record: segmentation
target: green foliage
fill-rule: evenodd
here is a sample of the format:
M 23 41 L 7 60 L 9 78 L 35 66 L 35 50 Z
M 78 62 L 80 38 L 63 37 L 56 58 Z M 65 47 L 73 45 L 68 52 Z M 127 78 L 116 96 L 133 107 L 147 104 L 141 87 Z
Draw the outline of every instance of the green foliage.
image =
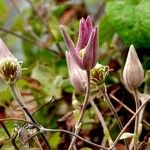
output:
M 131 0 L 122 1 L 118 0 L 111 0 L 113 1 L 108 1 L 106 5 L 106 12 L 107 20 L 105 19 L 103 24 L 107 24 L 106 28 L 104 30 L 109 34 L 107 25 L 113 27 L 114 31 L 118 33 L 123 42 L 128 46 L 132 44 L 139 48 L 141 47 L 145 47 L 149 48 L 150 46 L 150 8 L 150 1 L 148 0 L 135 1 Z M 108 24 L 106 23 L 109 22 Z
M 3 24 L 3 23 L 6 18 L 8 14 L 8 9 L 7 9 L 5 4 L 4 1 L 0 1 L 0 13 L 1 17 L 0 21 L 0 25 Z

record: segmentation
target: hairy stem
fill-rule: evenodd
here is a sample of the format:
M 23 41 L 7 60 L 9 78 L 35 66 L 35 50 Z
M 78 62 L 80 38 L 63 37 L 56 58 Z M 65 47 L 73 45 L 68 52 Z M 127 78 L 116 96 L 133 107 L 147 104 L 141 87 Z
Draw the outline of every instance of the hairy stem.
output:
M 83 105 L 82 107 L 80 116 L 75 126 L 75 134 L 78 135 L 81 127 L 83 116 L 86 109 L 86 105 L 87 106 L 90 94 L 90 70 L 88 70 L 87 73 L 87 86 L 86 93 Z M 68 150 L 72 150 L 73 146 L 76 141 L 76 137 L 73 137 L 69 147 Z
M 107 92 L 106 87 L 104 84 L 104 95 L 103 93 L 104 98 L 106 101 L 108 106 L 112 112 L 114 116 L 115 117 L 121 131 L 123 128 L 122 122 L 121 122 L 119 117 L 116 111 L 109 98 L 109 95 L 108 97 L 106 90 Z M 127 150 L 129 150 L 128 143 L 126 139 L 124 139 L 124 142 Z
M 105 137 L 108 141 L 109 142 L 109 146 L 110 146 L 114 143 L 113 142 L 110 135 L 109 131 L 107 127 L 104 119 L 101 113 L 94 102 L 93 99 L 90 99 L 90 103 L 95 111 L 97 115 L 97 116 L 99 119 L 103 128 Z
M 22 109 L 24 111 L 25 115 L 27 118 L 27 119 L 30 118 L 30 119 L 33 123 L 38 125 L 38 124 L 34 118 L 28 110 L 25 104 L 24 103 L 20 93 L 17 89 L 16 87 L 16 83 L 11 84 L 9 85 L 13 96 L 16 101 L 17 101 L 19 105 Z M 42 132 L 41 136 L 46 145 L 48 150 L 50 150 L 50 147 L 48 142 L 46 138 Z
M 134 143 L 134 150 L 138 150 L 138 146 L 139 140 L 138 141 L 139 137 L 139 114 L 138 114 L 135 119 L 135 124 L 134 133 L 136 137 L 135 136 Z M 137 89 L 135 89 L 133 90 L 134 100 L 135 98 L 136 111 L 139 109 L 140 105 L 139 97 L 138 96 Z

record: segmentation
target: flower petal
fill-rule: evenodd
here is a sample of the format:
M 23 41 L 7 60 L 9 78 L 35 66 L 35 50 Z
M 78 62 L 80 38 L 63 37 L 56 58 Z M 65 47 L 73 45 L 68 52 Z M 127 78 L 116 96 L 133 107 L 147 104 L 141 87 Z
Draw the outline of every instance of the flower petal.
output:
M 94 28 L 90 37 L 87 45 L 85 49 L 85 53 L 83 57 L 82 63 L 82 67 L 86 70 L 92 69 L 96 64 L 98 56 L 98 47 L 97 32 L 97 28 L 95 28 L 95 30 Z
M 69 76 L 71 84 L 75 87 L 74 88 L 81 92 L 85 92 L 86 84 L 86 72 L 84 70 L 80 69 L 81 68 L 77 65 L 72 56 L 69 52 L 66 51 L 67 67 L 68 65 Z
M 75 47 L 74 44 L 71 39 L 68 35 L 63 26 L 61 25 L 60 24 L 60 28 L 64 39 L 68 48 L 68 50 L 73 51 L 75 51 Z
M 85 47 L 87 44 L 93 28 L 92 23 L 91 17 L 89 15 L 85 21 L 83 18 L 80 20 L 79 31 L 79 35 L 77 44 L 76 48 L 78 52 L 79 51 L 84 48 L 85 48 Z
M 2 40 L 1 38 L 0 40 L 0 59 L 3 58 L 10 57 L 14 57 L 14 56 L 9 50 L 5 44 Z
M 74 44 L 71 39 L 66 32 L 63 26 L 60 25 L 60 27 L 62 34 L 67 46 L 70 53 L 76 62 L 80 67 L 82 67 L 81 60 L 81 59 L 78 53 L 75 48 Z

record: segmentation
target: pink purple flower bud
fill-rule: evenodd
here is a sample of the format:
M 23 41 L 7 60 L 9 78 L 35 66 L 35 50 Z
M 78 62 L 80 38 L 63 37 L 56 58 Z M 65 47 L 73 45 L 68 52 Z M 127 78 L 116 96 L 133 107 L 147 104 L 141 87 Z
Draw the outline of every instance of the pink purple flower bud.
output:
M 129 49 L 129 50 L 126 61 L 123 72 L 123 79 L 125 84 L 128 88 L 132 90 L 133 89 L 137 88 L 141 85 L 144 80 L 144 71 L 141 63 L 140 62 L 139 58 L 138 58 L 137 54 L 133 45 L 131 45 Z
M 66 32 L 63 26 L 60 26 L 62 33 L 63 37 L 65 41 L 69 51 L 73 58 L 79 66 L 81 69 L 85 70 L 89 70 L 93 68 L 96 64 L 98 57 L 98 40 L 97 31 L 97 27 L 93 27 L 91 19 L 92 18 L 88 16 L 86 20 L 82 18 L 80 21 L 79 34 L 78 38 L 78 42 L 77 43 L 75 48 L 75 46 L 71 39 Z
M 87 83 L 86 78 L 87 78 L 86 75 L 86 71 L 82 70 L 76 63 L 72 57 L 72 55 L 68 52 L 66 52 L 67 65 L 68 67 L 70 81 L 72 85 L 77 91 L 81 92 L 85 92 L 86 90 L 86 81 Z
M 22 74 L 21 68 L 20 61 L 18 61 L 18 59 L 14 57 L 14 56 L 9 50 L 2 40 L 0 38 L 0 80 L 2 80 L 9 84 L 13 82 L 14 82 L 20 78 L 21 78 L 21 72 Z

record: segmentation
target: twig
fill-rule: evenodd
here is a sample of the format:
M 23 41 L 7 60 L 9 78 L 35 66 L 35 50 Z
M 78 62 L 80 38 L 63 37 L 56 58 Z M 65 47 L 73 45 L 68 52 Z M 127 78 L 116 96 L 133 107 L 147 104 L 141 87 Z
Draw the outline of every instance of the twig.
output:
M 10 120 L 15 121 L 20 121 L 25 122 L 34 126 L 38 129 L 40 130 L 36 133 L 41 134 L 41 132 L 63 132 L 71 135 L 74 136 L 79 139 L 89 144 L 102 149 L 104 150 L 108 150 L 108 148 L 103 147 L 95 143 L 89 141 L 85 139 L 78 135 L 77 135 L 74 133 L 70 131 L 61 129 L 48 129 L 40 126 L 36 124 L 34 124 L 34 123 L 24 119 L 14 118 L 7 118 L 3 119 L 0 119 L 0 121 L 12 121 Z
M 54 99 L 54 97 L 52 97 L 49 101 L 41 106 L 32 113 L 32 115 L 34 115 L 40 110 L 46 106 L 48 106 L 48 104 L 52 102 Z
M 113 142 L 111 138 L 110 134 L 105 122 L 103 117 L 101 113 L 95 104 L 93 100 L 94 99 L 90 99 L 90 103 L 95 111 L 97 115 L 97 116 L 99 119 L 103 128 L 104 133 L 105 137 L 108 141 L 109 142 L 109 146 L 110 146 L 114 143 Z
M 27 117 L 31 118 L 30 119 L 33 123 L 38 125 L 38 124 L 34 118 L 30 113 L 23 102 L 23 100 L 20 94 L 20 93 L 16 88 L 16 83 L 11 84 L 9 85 L 13 96 L 18 103 L 19 105 L 22 109 Z M 43 135 L 45 134 L 41 134 L 41 136 L 45 143 L 48 149 L 49 150 L 50 150 L 50 147 L 48 142 L 45 136 Z
M 113 95 L 116 91 L 117 90 L 119 89 L 115 89 L 110 95 L 111 98 L 117 102 L 122 106 L 129 112 L 134 115 L 136 113 L 133 111 L 121 101 Z M 143 119 L 142 121 L 146 126 L 150 128 L 150 124 L 145 120 Z
M 83 116 L 86 109 L 86 107 L 88 103 L 90 92 L 90 72 L 88 69 L 87 74 L 87 86 L 85 98 L 83 104 L 81 111 L 81 113 L 77 122 L 75 126 L 75 134 L 77 134 L 78 136 L 81 127 Z M 75 135 L 72 139 L 72 140 L 68 149 L 68 150 L 72 150 L 72 148 L 76 140 L 76 139 Z
M 104 84 L 104 94 L 103 94 L 105 101 L 106 99 L 107 104 L 115 117 L 119 126 L 120 130 L 124 129 L 123 128 L 122 122 L 121 122 L 119 117 L 116 111 L 109 98 L 109 95 L 108 97 L 106 90 L 107 92 L 106 87 Z M 129 150 L 128 143 L 126 139 L 124 139 L 124 142 L 127 150 Z
M 33 40 L 26 37 L 22 36 L 18 34 L 8 30 L 0 27 L 0 31 L 2 31 L 6 33 L 10 34 L 19 38 L 28 42 L 33 43 L 31 44 L 35 44 L 37 43 Z
M 143 108 L 144 108 L 147 103 L 150 99 L 150 95 L 142 104 L 139 108 L 131 118 L 121 131 L 115 140 L 113 144 L 109 149 L 109 150 L 113 150 L 111 149 L 115 146 L 113 145 L 117 145 L 116 144 L 122 135 L 125 131 L 135 118 L 140 112 L 142 109 Z
M 19 150 L 19 149 L 16 143 L 14 138 L 12 138 L 10 133 L 9 132 L 9 131 L 5 125 L 1 120 L 0 123 L 6 133 L 11 141 L 11 142 L 13 145 L 15 149 L 15 150 Z

